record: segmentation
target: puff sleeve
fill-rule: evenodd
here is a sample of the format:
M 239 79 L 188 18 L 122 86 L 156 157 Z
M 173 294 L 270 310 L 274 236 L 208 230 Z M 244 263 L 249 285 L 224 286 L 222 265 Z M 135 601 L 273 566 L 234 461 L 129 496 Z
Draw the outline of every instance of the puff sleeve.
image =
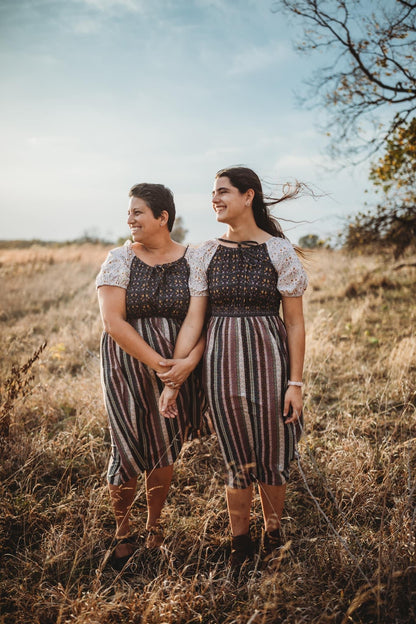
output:
M 298 297 L 303 295 L 308 283 L 308 279 L 305 271 L 292 245 L 289 240 L 282 238 L 274 237 L 267 242 L 270 259 L 278 275 L 278 289 L 282 296 L 287 297 Z
M 106 285 L 117 286 L 127 289 L 130 278 L 130 267 L 134 252 L 132 251 L 130 241 L 126 241 L 125 245 L 114 249 L 110 251 L 99 272 L 96 278 L 96 288 Z
M 188 258 L 189 268 L 190 266 L 189 288 L 191 296 L 208 296 L 208 286 L 206 273 L 210 262 L 218 246 L 218 242 L 215 240 L 211 240 L 204 243 L 196 249 L 192 249 L 192 251 Z

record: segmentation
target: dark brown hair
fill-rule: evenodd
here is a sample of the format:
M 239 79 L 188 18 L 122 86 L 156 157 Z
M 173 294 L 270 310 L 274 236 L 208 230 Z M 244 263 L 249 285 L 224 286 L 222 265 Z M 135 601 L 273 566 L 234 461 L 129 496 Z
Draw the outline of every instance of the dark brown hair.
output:
M 241 194 L 252 188 L 255 194 L 252 202 L 253 216 L 258 227 L 274 236 L 286 238 L 277 219 L 270 214 L 269 206 L 275 205 L 287 199 L 291 199 L 297 197 L 301 192 L 305 185 L 296 181 L 294 185 L 285 185 L 283 188 L 283 194 L 280 198 L 264 197 L 261 181 L 257 174 L 249 168 L 241 166 L 234 166 L 217 171 L 216 178 L 227 177 L 230 181 L 232 185 L 238 189 Z
M 172 230 L 176 213 L 173 194 L 170 189 L 161 184 L 145 183 L 141 183 L 133 186 L 129 192 L 129 197 L 135 197 L 143 200 L 151 210 L 155 218 L 159 218 L 164 210 L 168 213 L 168 221 L 167 225 L 170 233 Z

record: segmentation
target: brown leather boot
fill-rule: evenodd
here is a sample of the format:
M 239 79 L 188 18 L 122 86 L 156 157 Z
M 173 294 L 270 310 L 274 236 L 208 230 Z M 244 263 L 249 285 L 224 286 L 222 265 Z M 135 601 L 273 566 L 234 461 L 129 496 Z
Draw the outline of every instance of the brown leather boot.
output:
M 280 528 L 270 531 L 264 531 L 262 541 L 261 556 L 263 560 L 263 565 L 267 567 L 271 563 L 279 558 L 279 550 L 283 547 L 284 543 Z
M 231 544 L 231 552 L 229 562 L 230 568 L 235 571 L 239 571 L 242 566 L 244 562 L 252 558 L 253 552 L 253 545 L 249 533 L 232 537 Z
M 159 523 L 157 525 L 147 528 L 146 547 L 148 549 L 157 549 L 161 547 L 164 541 L 164 533 Z
M 110 563 L 113 568 L 118 571 L 121 571 L 124 567 L 130 560 L 133 556 L 138 547 L 136 540 L 133 536 L 130 535 L 125 537 L 115 539 L 115 547 L 110 560 Z M 129 546 L 125 550 L 129 551 L 123 556 L 116 556 L 115 551 L 118 545 L 124 545 Z
M 280 549 L 283 545 L 283 539 L 280 528 L 278 528 L 272 531 L 265 531 L 263 538 L 263 551 L 265 555 L 269 555 Z

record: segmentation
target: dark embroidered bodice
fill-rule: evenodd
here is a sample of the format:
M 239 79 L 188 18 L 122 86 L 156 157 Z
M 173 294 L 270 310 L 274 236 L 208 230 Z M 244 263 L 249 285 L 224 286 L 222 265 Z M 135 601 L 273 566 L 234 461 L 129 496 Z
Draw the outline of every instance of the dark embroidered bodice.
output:
M 126 293 L 126 301 L 127 319 L 158 317 L 172 318 L 183 322 L 189 305 L 189 289 L 188 285 L 189 271 L 187 260 L 183 257 L 171 263 L 153 266 L 148 265 L 135 256 L 131 264 L 130 279 Z
M 210 262 L 207 273 L 211 312 L 213 316 L 256 316 L 277 315 L 279 312 L 281 297 L 277 289 L 278 274 L 271 263 L 266 244 L 233 247 L 219 245 Z

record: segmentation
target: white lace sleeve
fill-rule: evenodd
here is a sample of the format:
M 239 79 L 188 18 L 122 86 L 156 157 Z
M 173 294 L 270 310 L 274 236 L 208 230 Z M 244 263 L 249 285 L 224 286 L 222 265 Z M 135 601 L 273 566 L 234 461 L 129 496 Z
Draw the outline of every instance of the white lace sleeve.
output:
M 210 262 L 218 246 L 218 241 L 214 240 L 209 240 L 197 248 L 193 249 L 192 250 L 188 257 L 188 261 L 190 269 L 189 286 L 191 296 L 208 296 L 208 287 L 206 273 Z
M 302 296 L 308 284 L 308 279 L 305 271 L 291 243 L 286 239 L 274 237 L 267 241 L 268 252 L 273 265 L 278 275 L 278 289 L 282 296 L 291 297 Z
M 110 251 L 99 272 L 96 278 L 96 289 L 103 285 L 118 286 L 127 289 L 130 278 L 130 266 L 134 255 L 130 241 L 126 241 L 125 245 L 114 249 Z

